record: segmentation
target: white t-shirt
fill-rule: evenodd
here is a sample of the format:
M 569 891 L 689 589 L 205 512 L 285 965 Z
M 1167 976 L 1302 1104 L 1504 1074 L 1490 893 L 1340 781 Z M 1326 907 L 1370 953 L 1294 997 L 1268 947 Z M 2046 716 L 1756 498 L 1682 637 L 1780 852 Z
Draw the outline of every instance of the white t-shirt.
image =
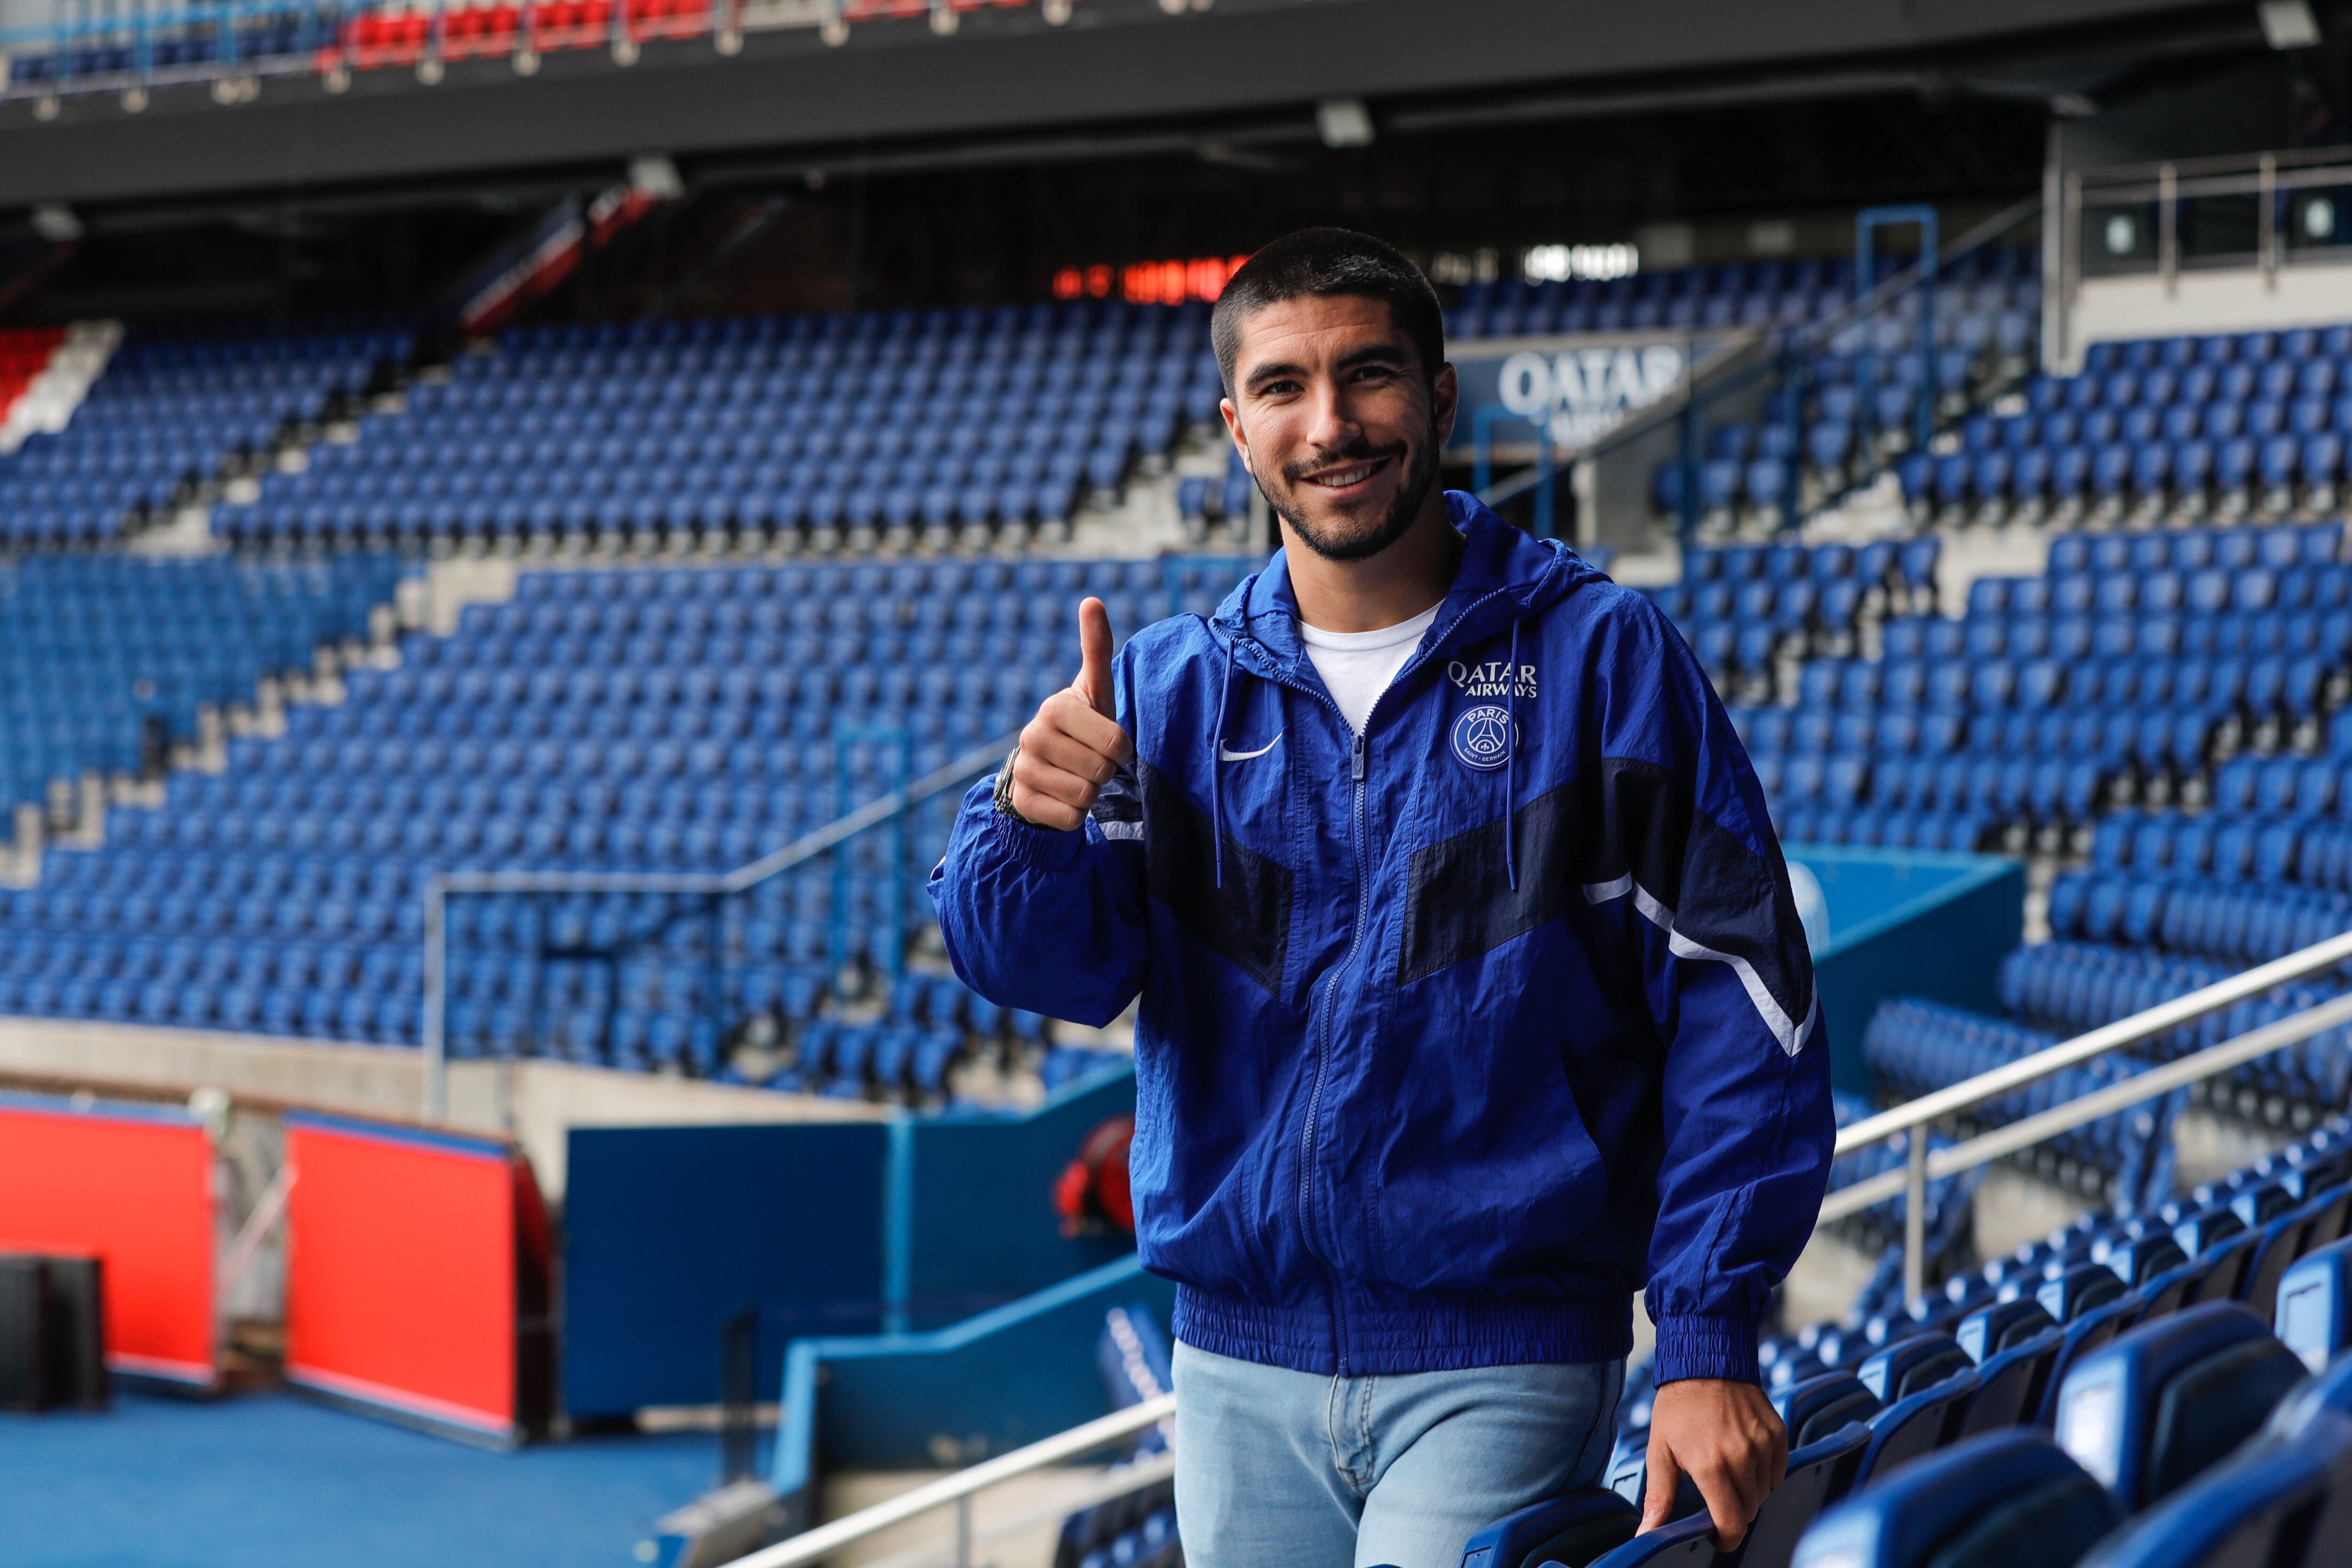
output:
M 1377 700 L 1409 658 L 1442 606 L 1436 605 L 1406 622 L 1388 627 L 1356 633 L 1329 632 L 1299 622 L 1299 632 L 1312 663 L 1355 732 L 1360 735 Z

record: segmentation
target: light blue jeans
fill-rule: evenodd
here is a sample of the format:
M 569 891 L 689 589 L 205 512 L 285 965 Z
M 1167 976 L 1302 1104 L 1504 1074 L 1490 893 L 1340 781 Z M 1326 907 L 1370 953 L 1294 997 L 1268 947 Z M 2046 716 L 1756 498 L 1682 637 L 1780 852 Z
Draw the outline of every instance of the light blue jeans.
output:
M 1467 1537 L 1503 1515 L 1570 1489 L 1597 1482 L 1610 1452 L 1624 1368 L 1620 1363 L 1502 1366 L 1465 1371 L 1341 1378 L 1305 1373 L 1220 1356 L 1178 1343 L 1172 1357 L 1177 1414 L 1175 1505 L 1187 1568 L 1458 1568 Z

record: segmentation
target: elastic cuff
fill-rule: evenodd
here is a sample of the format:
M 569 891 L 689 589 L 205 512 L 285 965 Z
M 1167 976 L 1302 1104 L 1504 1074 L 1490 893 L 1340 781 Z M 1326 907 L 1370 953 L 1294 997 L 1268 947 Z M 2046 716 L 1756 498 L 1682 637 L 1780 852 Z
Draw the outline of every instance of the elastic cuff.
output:
M 1696 1315 L 1669 1316 L 1657 1321 L 1654 1384 L 1697 1378 L 1761 1383 L 1755 1324 L 1746 1320 Z
M 1073 864 L 1086 847 L 1087 836 L 1084 826 L 1069 830 L 1056 830 L 1033 826 L 992 807 L 988 808 L 988 831 L 994 847 L 1013 864 L 1027 870 L 1059 871 Z

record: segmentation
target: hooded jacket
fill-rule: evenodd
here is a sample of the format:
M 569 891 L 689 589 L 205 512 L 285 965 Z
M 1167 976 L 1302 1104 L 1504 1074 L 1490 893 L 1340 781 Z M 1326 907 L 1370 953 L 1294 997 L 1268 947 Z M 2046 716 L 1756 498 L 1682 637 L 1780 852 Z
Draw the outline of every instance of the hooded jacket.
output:
M 930 885 L 958 975 L 995 1003 L 1101 1026 L 1136 1001 L 1137 1126 L 1130 1169 L 1141 1261 L 1179 1283 L 1174 1333 L 1200 1350 L 1310 1373 L 1356 1375 L 1622 1358 L 1631 1347 L 1631 1295 L 1646 1285 L 1659 1378 L 1758 1378 L 1757 1325 L 1814 1225 L 1835 1133 L 1807 945 L 1758 782 L 1725 713 L 1682 638 L 1652 605 L 1559 546 L 1528 538 L 1465 494 L 1445 497 L 1465 550 L 1437 617 L 1356 737 L 1307 658 L 1281 552 L 1208 618 L 1179 616 L 1138 631 L 1114 659 L 1117 715 L 1136 750 L 1077 831 L 1041 830 L 993 809 L 991 781 L 970 792 Z

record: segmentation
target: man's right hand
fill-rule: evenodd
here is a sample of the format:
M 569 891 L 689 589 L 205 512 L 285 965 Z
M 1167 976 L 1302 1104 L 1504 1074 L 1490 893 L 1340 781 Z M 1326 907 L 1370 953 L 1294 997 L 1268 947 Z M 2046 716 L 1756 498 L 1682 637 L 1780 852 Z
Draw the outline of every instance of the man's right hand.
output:
M 1073 685 L 1049 697 L 1022 732 L 1013 768 L 1009 804 L 1023 819 L 1040 826 L 1065 831 L 1077 828 L 1117 768 L 1133 758 L 1133 746 L 1128 732 L 1116 722 L 1111 668 L 1112 635 L 1106 607 L 1100 599 L 1088 596 L 1078 607 L 1083 665 Z

